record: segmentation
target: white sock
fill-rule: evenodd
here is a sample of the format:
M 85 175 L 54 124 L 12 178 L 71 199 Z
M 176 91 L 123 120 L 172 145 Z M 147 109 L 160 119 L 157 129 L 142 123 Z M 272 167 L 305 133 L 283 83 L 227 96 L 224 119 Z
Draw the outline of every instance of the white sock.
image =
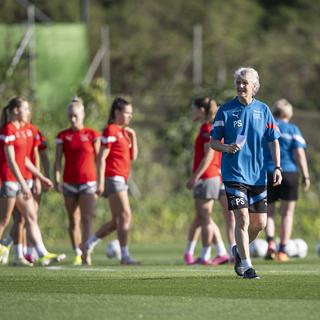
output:
M 42 257 L 48 254 L 48 252 L 44 244 L 42 243 L 38 244 L 37 244 L 35 248 L 36 251 L 39 257 Z
M 241 259 L 242 266 L 244 269 L 244 271 L 246 271 L 251 268 L 252 268 L 252 265 L 250 257 L 249 259 Z
M 78 246 L 76 249 L 75 247 L 75 252 L 76 256 L 81 256 L 82 255 L 82 251 Z
M 234 245 L 230 244 L 229 244 L 228 248 L 228 252 L 231 257 L 233 256 L 232 249 L 232 248 L 235 244 Z
M 19 258 L 23 258 L 23 245 L 21 244 L 17 244 L 19 245 L 14 245 L 14 252 L 15 256 L 17 256 Z
M 129 257 L 129 251 L 128 246 L 125 246 L 121 247 L 121 256 L 122 258 L 126 258 Z
M 94 248 L 101 240 L 100 238 L 96 237 L 96 235 L 92 235 L 86 242 L 86 245 L 89 250 L 93 250 Z
M 193 255 L 194 253 L 194 252 L 196 245 L 197 242 L 195 241 L 188 241 L 185 251 L 186 254 L 190 254 Z
M 4 245 L 9 248 L 10 248 L 13 243 L 13 239 L 9 233 L 4 239 L 2 242 L 3 244 Z
M 27 247 L 26 250 L 26 254 L 31 255 L 32 256 L 34 252 L 34 247 Z
M 211 257 L 211 246 L 205 246 L 207 247 L 203 247 L 201 251 L 200 258 L 205 261 L 208 261 Z
M 218 256 L 223 256 L 227 254 L 227 252 L 225 246 L 223 242 L 216 244 L 216 251 Z

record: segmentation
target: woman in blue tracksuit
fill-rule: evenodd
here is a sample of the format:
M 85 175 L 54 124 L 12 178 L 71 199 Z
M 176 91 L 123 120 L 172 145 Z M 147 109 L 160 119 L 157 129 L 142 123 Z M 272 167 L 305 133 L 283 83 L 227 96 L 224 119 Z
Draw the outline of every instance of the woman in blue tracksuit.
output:
M 258 72 L 252 68 L 241 68 L 237 69 L 234 75 L 234 81 L 237 93 L 236 97 L 219 108 L 212 126 L 211 135 L 211 147 L 215 150 L 222 152 L 222 177 L 225 187 L 228 200 L 229 210 L 233 210 L 236 222 L 235 231 L 236 245 L 232 248 L 235 259 L 235 264 L 234 268 L 236 273 L 246 279 L 255 279 L 259 278 L 254 269 L 250 258 L 249 245 L 265 227 L 267 218 L 267 172 L 264 159 L 263 146 L 266 140 L 274 158 L 273 173 L 273 185 L 281 184 L 282 177 L 280 163 L 280 153 L 278 139 L 280 135 L 274 119 L 268 106 L 255 98 L 260 86 Z

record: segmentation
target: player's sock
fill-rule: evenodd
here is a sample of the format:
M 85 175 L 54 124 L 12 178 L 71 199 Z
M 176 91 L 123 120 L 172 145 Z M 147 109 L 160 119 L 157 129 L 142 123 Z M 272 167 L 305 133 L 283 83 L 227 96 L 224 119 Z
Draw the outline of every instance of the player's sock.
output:
M 279 248 L 279 250 L 277 251 L 285 253 L 285 250 L 286 244 L 280 243 Z
M 235 247 L 235 244 L 229 244 L 228 249 L 229 256 L 232 257 L 233 255 L 232 249 L 234 245 Z
M 244 272 L 251 268 L 252 268 L 252 266 L 251 259 L 241 259 L 242 266 L 244 270 Z
M 102 240 L 95 235 L 92 235 L 86 242 L 87 249 L 91 251 L 92 250 L 93 250 L 96 245 Z
M 196 245 L 197 242 L 195 241 L 188 241 L 185 251 L 186 254 L 190 254 L 193 255 L 194 253 L 194 252 Z
M 216 250 L 217 256 L 223 256 L 227 254 L 227 252 L 225 246 L 223 242 L 219 242 L 221 243 L 216 244 Z
M 272 236 L 267 236 L 267 238 L 266 239 L 268 243 L 273 242 L 274 242 L 274 237 Z
M 15 256 L 19 258 L 23 258 L 24 257 L 23 252 L 23 245 L 21 244 L 16 244 L 18 245 L 14 245 L 14 252 Z
M 119 247 L 121 248 L 121 255 L 122 259 L 128 258 L 129 256 L 129 251 L 128 246 L 123 246 Z
M 74 251 L 75 251 L 75 255 L 77 256 L 81 256 L 82 254 L 82 250 L 78 247 L 76 247 Z
M 48 252 L 44 244 L 42 243 L 38 244 L 35 247 L 35 249 L 39 257 L 42 257 L 48 255 Z
M 13 239 L 9 233 L 3 240 L 2 243 L 4 245 L 8 248 L 10 248 L 13 243 Z
M 204 247 L 203 247 L 201 251 L 200 258 L 204 261 L 208 261 L 210 259 L 211 255 L 211 246 L 206 246 Z

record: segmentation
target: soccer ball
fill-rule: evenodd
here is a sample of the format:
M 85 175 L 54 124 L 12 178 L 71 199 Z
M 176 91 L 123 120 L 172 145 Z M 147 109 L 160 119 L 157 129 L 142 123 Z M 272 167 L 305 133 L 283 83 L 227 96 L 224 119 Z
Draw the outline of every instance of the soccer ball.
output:
M 285 251 L 289 257 L 294 257 L 298 256 L 298 248 L 294 240 L 290 239 L 287 244 L 285 248 Z
M 300 258 L 305 258 L 307 256 L 308 250 L 308 246 L 306 242 L 302 239 L 295 239 L 294 241 L 296 245 L 297 249 L 297 256 Z
M 251 242 L 249 247 L 250 249 L 250 255 L 253 257 L 265 257 L 266 254 L 268 249 L 268 244 L 266 240 L 260 239 L 256 239 L 252 242 Z
M 109 242 L 108 241 L 106 248 L 106 256 L 111 259 L 112 258 L 116 258 L 117 260 L 121 260 L 121 253 L 120 244 L 118 240 L 113 240 Z

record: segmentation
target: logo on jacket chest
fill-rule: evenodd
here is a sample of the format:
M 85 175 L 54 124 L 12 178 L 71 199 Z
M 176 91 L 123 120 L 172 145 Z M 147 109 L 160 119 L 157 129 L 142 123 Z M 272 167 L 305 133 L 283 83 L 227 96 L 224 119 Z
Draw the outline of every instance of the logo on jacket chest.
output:
M 233 123 L 233 127 L 236 128 L 237 127 L 238 128 L 243 126 L 242 122 L 239 118 L 239 120 L 234 120 Z

